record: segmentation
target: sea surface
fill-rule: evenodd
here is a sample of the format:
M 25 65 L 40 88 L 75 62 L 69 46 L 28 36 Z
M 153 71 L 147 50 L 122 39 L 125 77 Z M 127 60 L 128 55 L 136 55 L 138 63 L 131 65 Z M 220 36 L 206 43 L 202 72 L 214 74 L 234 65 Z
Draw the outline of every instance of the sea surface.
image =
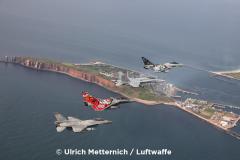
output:
M 21 55 L 48 58 L 68 62 L 78 63 L 98 60 L 124 67 L 133 69 L 165 79 L 179 87 L 200 94 L 196 97 L 218 103 L 236 106 L 240 106 L 240 82 L 214 76 L 205 71 L 211 70 L 215 71 L 222 70 L 239 69 L 240 49 L 240 2 L 236 0 L 185 1 L 161 1 L 153 0 L 145 1 L 141 0 L 137 1 L 88 0 L 44 0 L 40 1 L 28 0 L 0 0 L 0 56 L 9 55 Z M 84 106 L 80 94 L 85 89 L 99 97 L 120 96 L 114 93 L 96 85 L 55 73 L 31 70 L 17 65 L 0 63 L 0 155 L 0 159 L 18 160 L 35 159 L 39 160 L 48 159 L 147 159 L 222 160 L 238 160 L 240 156 L 240 141 L 191 115 L 172 106 L 161 105 L 149 106 L 137 103 L 122 104 L 120 109 L 96 112 Z M 99 157 L 57 156 L 55 150 L 65 148 L 85 148 L 106 149 L 127 148 L 156 149 L 167 148 L 173 150 L 173 155 L 168 157 L 147 157 L 141 156 L 135 157 L 123 156 L 109 157 L 103 156 Z M 61 133 L 56 132 L 54 122 L 54 112 L 59 112 L 67 116 L 74 116 L 84 120 L 98 117 L 113 120 L 112 124 L 99 126 L 93 131 L 81 134 L 75 134 L 68 130 Z M 157 63 L 163 63 L 169 61 L 177 61 L 187 65 L 182 68 L 177 68 L 166 74 L 155 74 L 142 68 L 141 56 L 145 56 Z M 240 114 L 240 110 L 234 108 L 233 112 Z M 234 130 L 240 132 L 239 124 Z

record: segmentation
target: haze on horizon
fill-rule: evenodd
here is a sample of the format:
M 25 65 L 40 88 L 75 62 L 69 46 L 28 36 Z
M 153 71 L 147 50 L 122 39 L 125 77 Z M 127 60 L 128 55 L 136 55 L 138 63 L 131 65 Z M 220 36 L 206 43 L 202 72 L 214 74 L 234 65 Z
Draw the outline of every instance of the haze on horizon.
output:
M 139 57 L 145 55 L 161 62 L 172 60 L 194 65 L 201 67 L 215 70 L 228 69 L 235 69 L 239 67 L 240 33 L 240 2 L 236 0 L 210 0 L 196 1 L 188 0 L 180 1 L 176 0 L 170 1 L 164 0 L 160 1 L 156 0 L 145 1 L 141 0 L 135 0 L 131 1 L 95 0 L 91 1 L 85 0 L 44 0 L 40 1 L 32 0 L 2 0 L 0 3 L 0 55 L 28 55 L 60 59 L 77 62 L 95 59 L 100 59 L 105 61 L 132 67 L 138 67 L 142 64 L 132 59 L 139 59 Z

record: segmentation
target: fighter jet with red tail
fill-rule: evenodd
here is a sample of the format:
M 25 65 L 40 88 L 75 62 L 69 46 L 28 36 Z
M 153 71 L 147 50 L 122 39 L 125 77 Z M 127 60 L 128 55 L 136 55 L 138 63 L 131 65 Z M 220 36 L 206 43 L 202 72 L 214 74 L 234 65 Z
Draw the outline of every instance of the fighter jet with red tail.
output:
M 107 109 L 113 109 L 118 108 L 117 104 L 118 105 L 121 103 L 125 103 L 130 102 L 128 99 L 124 98 L 116 98 L 112 97 L 104 99 L 94 97 L 87 92 L 86 91 L 82 92 L 82 95 L 85 106 L 90 106 L 96 111 L 103 111 Z

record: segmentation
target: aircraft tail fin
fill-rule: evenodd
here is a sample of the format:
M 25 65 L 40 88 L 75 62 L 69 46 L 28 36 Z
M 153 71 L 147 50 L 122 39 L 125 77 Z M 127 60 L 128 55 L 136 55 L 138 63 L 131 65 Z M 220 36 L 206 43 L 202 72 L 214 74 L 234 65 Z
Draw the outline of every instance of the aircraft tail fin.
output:
M 129 77 L 129 72 L 127 70 L 127 80 L 131 81 L 133 78 Z
M 154 63 L 153 63 L 146 58 L 145 57 L 141 57 L 144 64 L 145 65 L 154 65 Z
M 91 96 L 87 91 L 82 91 L 82 97 L 85 98 Z
M 129 72 L 127 70 L 127 79 L 129 79 Z
M 57 121 L 63 121 L 67 119 L 61 114 L 57 112 L 57 113 L 54 114 L 55 117 Z

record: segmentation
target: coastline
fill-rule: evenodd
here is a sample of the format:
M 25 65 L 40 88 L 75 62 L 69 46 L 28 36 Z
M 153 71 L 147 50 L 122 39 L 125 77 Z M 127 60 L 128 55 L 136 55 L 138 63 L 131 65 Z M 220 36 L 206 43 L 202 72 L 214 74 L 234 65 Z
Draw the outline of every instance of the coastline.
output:
M 229 129 L 232 129 L 230 128 L 225 128 L 215 123 L 210 120 L 203 117 L 182 107 L 176 102 L 174 103 L 170 103 L 166 105 L 169 105 L 174 106 L 194 116 L 195 116 L 200 119 L 210 124 L 218 129 L 219 129 L 232 136 L 238 139 L 239 141 L 240 139 L 240 134 Z M 236 122 L 236 124 L 239 120 L 240 122 L 240 116 Z
M 239 80 L 240 80 L 240 78 L 237 78 L 230 74 L 239 74 L 240 76 L 240 69 L 236 69 L 238 70 L 226 71 L 222 71 L 212 72 L 214 71 L 210 72 L 216 76 L 220 76 L 225 77 L 230 79 Z
M 218 71 L 213 73 L 223 73 L 221 74 L 230 73 L 239 73 L 240 71 L 240 69 L 236 69 L 236 70 L 222 71 Z
M 230 129 L 226 128 L 225 128 L 215 123 L 210 120 L 198 115 L 198 114 L 195 113 L 183 108 L 184 107 L 180 107 L 182 106 L 180 105 L 176 102 L 173 104 L 171 105 L 175 105 L 173 106 L 177 107 L 182 110 L 191 114 L 207 122 L 214 126 L 223 130 L 227 131 Z
M 133 101 L 147 105 L 151 105 L 164 104 L 168 104 L 167 102 L 163 102 L 153 101 L 145 100 L 137 98 L 131 97 L 126 94 L 119 92 L 121 91 L 113 90 L 112 88 L 108 87 L 96 82 L 92 82 L 87 80 L 83 78 L 78 77 L 66 72 L 64 72 L 53 70 L 43 69 L 39 69 L 37 70 L 43 71 L 57 73 L 66 75 L 70 77 L 78 79 L 86 82 L 93 83 L 102 87 L 112 92 L 119 94 L 124 97 L 128 98 L 131 101 Z M 21 66 L 35 70 L 36 70 L 36 68 L 28 66 L 18 63 L 14 63 L 14 64 L 21 65 Z
M 35 70 L 36 70 L 59 73 L 60 74 L 64 74 L 70 77 L 74 78 L 98 85 L 108 90 L 121 95 L 127 98 L 129 98 L 129 100 L 134 101 L 147 105 L 156 105 L 161 104 L 170 105 L 178 108 L 186 112 L 195 116 L 217 128 L 222 130 L 228 134 L 232 135 L 236 138 L 240 139 L 240 134 L 234 132 L 230 130 L 230 129 L 234 127 L 234 126 L 228 128 L 224 127 L 219 124 L 215 123 L 210 119 L 205 118 L 183 107 L 181 101 L 177 101 L 174 99 L 167 99 L 161 100 L 160 97 L 158 101 L 146 100 L 130 96 L 122 92 L 123 91 L 115 88 L 117 88 L 113 82 L 97 75 L 92 74 L 94 73 L 89 73 L 86 71 L 79 71 L 75 69 L 75 72 L 72 68 L 66 72 L 63 68 L 63 72 L 62 70 L 58 70 L 54 65 L 50 67 L 52 68 L 43 67 L 43 68 L 33 65 L 26 65 L 26 63 L 22 63 L 22 61 L 18 61 L 20 62 L 5 62 L 8 63 L 12 63 L 18 65 Z M 240 120 L 240 116 L 239 118 L 236 122 Z M 5 61 L 0 61 L 0 62 L 4 62 Z

